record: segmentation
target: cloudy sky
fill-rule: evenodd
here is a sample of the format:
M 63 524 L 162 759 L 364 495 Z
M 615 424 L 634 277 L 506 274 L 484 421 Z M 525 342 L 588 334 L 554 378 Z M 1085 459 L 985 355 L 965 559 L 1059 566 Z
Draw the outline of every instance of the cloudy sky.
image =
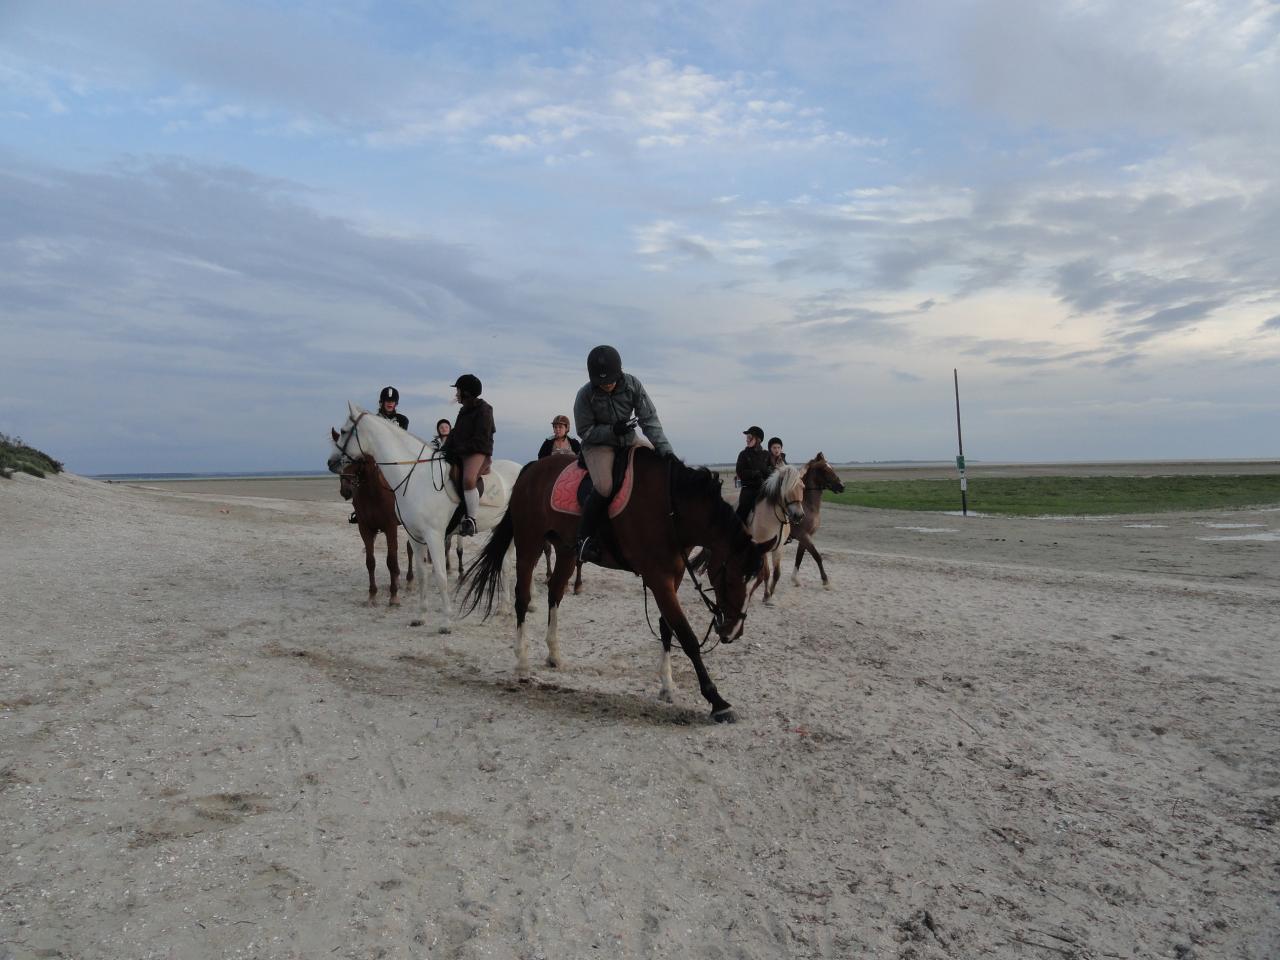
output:
M 987 460 L 1280 457 L 1280 6 L 1270 0 L 908 0 L 904 2 L 390 2 L 6 0 L 0 4 L 0 431 L 18 435 L 82 472 L 321 469 L 329 426 L 392 382 L 416 428 L 453 414 L 449 385 L 459 372 L 478 373 L 497 415 L 498 455 L 525 461 L 584 380 L 586 351 L 608 341 L 649 388 L 678 453 L 695 462 L 730 460 L 750 423 L 783 437 L 794 460 L 823 449 L 833 460 L 945 459 L 955 455 L 952 368 L 959 370 L 967 456 Z

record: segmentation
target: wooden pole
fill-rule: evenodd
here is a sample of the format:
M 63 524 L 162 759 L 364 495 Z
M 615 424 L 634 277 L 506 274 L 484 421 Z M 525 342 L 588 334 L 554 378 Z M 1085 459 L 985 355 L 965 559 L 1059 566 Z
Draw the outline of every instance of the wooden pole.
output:
M 957 423 L 958 454 L 956 461 L 958 469 L 962 504 L 962 516 L 967 517 L 967 480 L 965 474 L 965 462 L 963 450 L 958 384 L 958 371 L 953 367 L 953 376 L 955 388 L 956 417 Z

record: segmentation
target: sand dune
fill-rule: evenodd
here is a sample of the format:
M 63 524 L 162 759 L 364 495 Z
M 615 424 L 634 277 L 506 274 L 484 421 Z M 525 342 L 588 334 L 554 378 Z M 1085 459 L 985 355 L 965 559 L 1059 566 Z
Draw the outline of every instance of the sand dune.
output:
M 512 619 L 463 620 L 451 637 L 408 628 L 409 608 L 366 607 L 361 545 L 330 479 L 328 498 L 286 499 L 306 491 L 230 483 L 211 493 L 176 484 L 144 488 L 62 477 L 0 483 L 0 957 L 513 957 L 950 957 L 1280 957 L 1280 628 L 1280 542 L 1245 537 L 1280 530 L 1277 511 L 1047 521 L 945 517 L 827 508 L 820 540 L 835 588 L 824 592 L 808 564 L 772 607 L 752 607 L 744 641 L 714 651 L 707 665 L 743 721 L 711 726 L 687 665 L 677 659 L 677 704 L 657 702 L 657 655 L 635 578 L 589 568 L 585 595 L 567 599 L 559 624 L 566 668 L 513 683 Z

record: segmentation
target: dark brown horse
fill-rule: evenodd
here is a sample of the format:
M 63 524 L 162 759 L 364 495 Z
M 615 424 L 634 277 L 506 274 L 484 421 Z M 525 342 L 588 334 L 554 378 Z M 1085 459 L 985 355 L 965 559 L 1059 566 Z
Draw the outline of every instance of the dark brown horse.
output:
M 713 622 L 723 643 L 731 641 L 743 631 L 747 580 L 758 572 L 762 555 L 722 496 L 720 478 L 704 469 L 691 469 L 673 457 L 662 458 L 647 447 L 635 450 L 634 486 L 625 508 L 610 522 L 613 543 L 607 545 L 604 566 L 635 571 L 653 594 L 658 609 L 663 653 L 660 675 L 663 699 L 671 700 L 670 651 L 673 631 L 694 667 L 702 694 L 711 705 L 711 718 L 723 722 L 737 719 L 729 703 L 720 696 L 703 663 L 698 640 L 676 596 L 685 574 L 690 550 L 701 545 L 707 558 L 703 565 L 716 598 Z M 462 577 L 464 610 L 471 611 L 483 601 L 487 617 L 500 590 L 504 558 L 513 541 L 516 549 L 516 587 L 515 591 L 517 676 L 528 677 L 529 669 L 523 622 L 529 606 L 533 573 L 547 540 L 553 544 L 556 560 L 548 591 L 547 666 L 561 666 L 557 632 L 558 608 L 576 564 L 575 543 L 579 517 L 551 509 L 551 490 L 567 464 L 564 458 L 547 458 L 526 465 L 515 484 L 508 509 L 483 551 Z
M 341 495 L 352 502 L 364 548 L 369 580 L 368 602 L 373 605 L 377 592 L 375 573 L 374 545 L 378 532 L 384 533 L 387 549 L 387 565 L 390 576 L 390 605 L 399 605 L 398 586 L 400 571 L 398 559 L 398 522 L 395 497 L 371 454 L 365 454 L 346 464 L 339 475 Z M 406 583 L 413 582 L 412 542 L 406 541 L 407 572 Z
M 806 552 L 811 553 L 818 565 L 824 588 L 830 587 L 821 556 L 814 546 L 812 540 L 820 525 L 820 514 L 823 492 L 829 490 L 838 493 L 843 492 L 844 486 L 836 472 L 826 460 L 821 451 L 805 465 L 804 506 L 804 518 L 801 524 L 793 526 L 791 536 L 798 543 L 792 581 L 793 585 L 799 586 L 798 571 Z

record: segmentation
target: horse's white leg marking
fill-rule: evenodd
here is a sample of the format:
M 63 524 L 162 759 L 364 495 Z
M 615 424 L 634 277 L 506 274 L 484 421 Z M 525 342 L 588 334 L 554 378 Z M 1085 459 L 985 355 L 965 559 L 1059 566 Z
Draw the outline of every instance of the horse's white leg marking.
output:
M 417 548 L 413 553 L 413 563 L 415 567 L 415 594 L 417 602 L 417 613 L 410 626 L 422 626 L 425 621 L 427 566 L 430 559 L 429 548 L 416 539 Z M 406 527 L 406 536 L 410 535 Z
M 672 674 L 672 664 L 671 651 L 664 647 L 661 652 L 659 670 L 660 688 L 659 699 L 669 703 L 674 702 L 674 688 Z
M 531 674 L 529 665 L 527 645 L 524 634 L 524 623 L 519 621 L 516 626 L 515 651 L 517 664 L 516 671 L 518 679 L 527 679 Z
M 448 591 L 448 577 L 446 559 L 446 548 L 442 532 L 435 530 L 429 530 L 427 535 L 428 547 L 434 560 L 432 570 L 436 587 L 439 593 L 441 604 L 441 622 L 437 632 L 444 634 L 451 633 L 451 603 Z M 423 599 L 423 612 L 425 615 L 425 593 Z
M 549 607 L 546 641 L 548 651 L 547 666 L 553 668 L 560 668 L 560 656 L 558 640 L 558 613 L 559 609 L 558 605 Z

